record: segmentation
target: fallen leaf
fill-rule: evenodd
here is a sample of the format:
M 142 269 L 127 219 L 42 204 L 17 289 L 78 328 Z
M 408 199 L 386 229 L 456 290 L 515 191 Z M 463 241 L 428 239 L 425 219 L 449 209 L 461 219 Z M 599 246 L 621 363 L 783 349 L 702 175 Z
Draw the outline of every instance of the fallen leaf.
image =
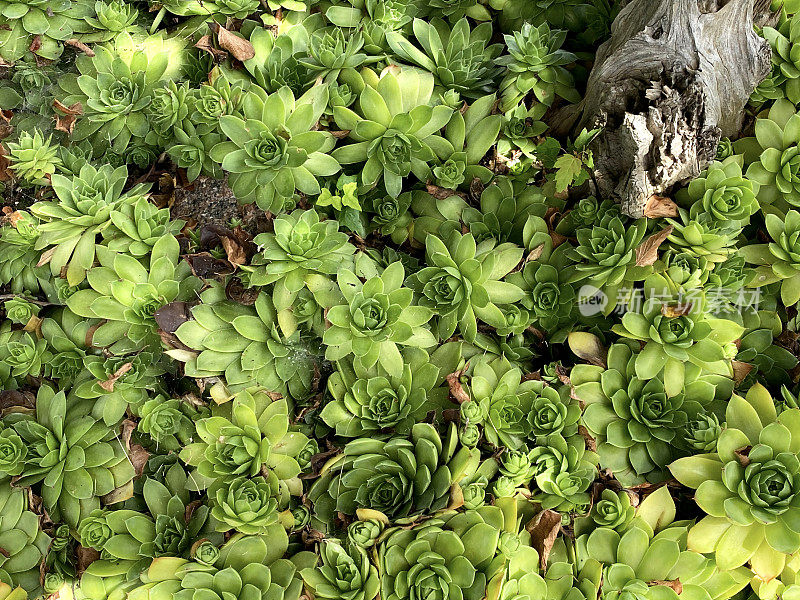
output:
M 524 260 L 524 263 L 527 263 L 531 261 L 536 260 L 541 257 L 544 249 L 544 244 L 540 244 L 540 245 L 531 250 Z
M 546 568 L 550 553 L 561 527 L 561 516 L 558 512 L 551 510 L 544 510 L 536 515 L 526 526 L 526 530 L 531 534 L 531 546 L 538 551 L 540 562 L 540 568 L 544 571 Z
M 447 507 L 447 510 L 456 510 L 464 505 L 464 500 L 463 491 L 461 487 L 458 483 L 453 483 L 450 489 L 450 502 Z
M 30 51 L 35 53 L 36 52 L 40 49 L 42 44 L 41 39 L 41 35 L 35 35 L 29 47 Z
M 258 288 L 245 288 L 241 281 L 238 277 L 231 277 L 227 285 L 225 290 L 227 298 L 241 304 L 250 306 L 254 305 L 260 292 Z
M 678 217 L 678 207 L 676 203 L 669 198 L 653 194 L 648 200 L 645 207 L 643 216 L 649 218 L 674 217 Z
M 733 374 L 733 378 L 736 384 L 740 384 L 754 368 L 752 364 L 744 362 L 734 360 L 732 362 Z
M 129 459 L 134 468 L 137 477 L 140 477 L 143 473 L 146 464 L 151 454 L 142 446 L 134 443 L 130 447 L 128 451 Z
M 217 30 L 217 36 L 219 44 L 222 48 L 228 51 L 233 57 L 242 62 L 251 59 L 255 56 L 255 51 L 251 42 L 234 34 L 220 25 Z
M 658 257 L 658 248 L 673 231 L 673 226 L 669 226 L 658 232 L 653 234 L 643 241 L 636 249 L 636 266 L 649 266 L 654 264 Z
M 595 439 L 590 433 L 584 426 L 580 425 L 578 428 L 578 432 L 584 439 L 585 444 L 588 451 L 596 452 L 597 448 L 597 444 Z
M 750 446 L 745 446 L 734 451 L 734 454 L 742 467 L 746 467 L 750 464 L 749 453 L 753 447 Z
M 456 401 L 460 404 L 470 401 L 470 397 L 464 390 L 460 381 L 460 378 L 464 373 L 468 367 L 468 363 L 460 370 L 452 373 L 446 376 L 446 380 L 450 389 L 450 393 Z
M 211 35 L 203 35 L 195 45 L 195 48 L 208 52 L 217 62 L 222 60 L 227 57 L 228 53 L 213 46 Z
M 5 146 L 0 145 L 0 181 L 8 181 L 12 179 L 13 175 L 12 171 L 10 169 L 10 161 L 7 157 Z
M 200 253 L 187 255 L 185 259 L 189 264 L 194 275 L 202 279 L 213 279 L 228 275 L 234 272 L 234 268 L 227 260 L 215 258 L 209 252 L 202 252 Z
M 98 551 L 91 548 L 86 548 L 82 546 L 78 546 L 76 550 L 77 561 L 76 570 L 76 576 L 80 577 L 93 561 L 99 560 L 100 554 Z
M 4 413 L 7 409 L 15 409 L 16 412 L 24 412 L 17 409 L 22 409 L 31 410 L 35 408 L 35 396 L 29 392 L 22 392 L 18 390 L 4 390 L 0 392 L 0 413 Z
M 36 267 L 40 267 L 50 262 L 58 246 L 53 246 L 47 250 L 42 253 L 39 260 L 36 265 Z
M 683 588 L 682 584 L 678 578 L 673 580 L 655 580 L 648 582 L 648 585 L 653 586 L 659 585 L 671 588 L 678 595 L 682 594 Z
M 189 310 L 186 302 L 176 301 L 163 306 L 154 313 L 154 318 L 160 329 L 167 333 L 173 334 L 180 325 L 189 320 Z
M 59 112 L 64 114 L 57 114 L 55 118 L 56 122 L 55 128 L 68 134 L 72 134 L 78 116 L 83 115 L 83 106 L 79 101 L 67 107 L 57 100 L 53 100 L 53 107 Z
M 95 53 L 89 46 L 77 39 L 73 38 L 65 41 L 64 43 L 68 45 L 72 46 L 79 50 L 83 52 L 90 57 L 94 57 Z
M 109 392 L 113 392 L 116 381 L 126 373 L 132 369 L 132 362 L 127 362 L 122 365 L 115 373 L 110 376 L 108 380 L 102 381 L 98 383 L 100 387 Z
M 464 197 L 464 194 L 455 190 L 442 187 L 434 184 L 429 181 L 426 185 L 426 191 L 432 196 L 437 199 L 444 200 L 454 196 Z
M 666 304 L 661 306 L 661 313 L 664 317 L 671 318 L 687 315 L 692 312 L 693 304 L 691 303 L 684 304 Z

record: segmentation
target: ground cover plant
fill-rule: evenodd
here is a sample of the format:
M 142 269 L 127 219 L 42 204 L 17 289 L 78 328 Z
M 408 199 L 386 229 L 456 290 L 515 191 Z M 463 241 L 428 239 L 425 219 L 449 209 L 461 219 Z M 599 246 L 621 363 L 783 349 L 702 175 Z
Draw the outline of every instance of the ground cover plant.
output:
M 586 98 L 592 69 L 624 3 L 606 0 L 0 0 L 0 600 L 656 600 L 800 600 L 800 377 L 797 308 L 800 292 L 800 15 L 796 1 L 776 2 L 757 31 L 771 51 L 771 71 L 750 96 L 739 136 L 714 141 L 715 159 L 664 195 L 652 195 L 639 219 L 602 192 L 596 169 L 605 123 L 565 131 L 559 123 Z

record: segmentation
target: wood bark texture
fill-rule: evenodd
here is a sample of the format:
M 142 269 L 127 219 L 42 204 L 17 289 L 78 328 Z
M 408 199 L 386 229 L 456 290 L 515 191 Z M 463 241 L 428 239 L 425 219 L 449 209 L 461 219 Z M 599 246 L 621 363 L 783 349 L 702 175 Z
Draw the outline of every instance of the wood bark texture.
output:
M 622 10 L 612 25 L 612 37 L 599 48 L 583 101 L 564 114 L 562 131 L 599 127 L 605 128 L 594 144 L 596 193 L 620 201 L 624 213 L 636 218 L 643 216 L 648 199 L 654 195 L 664 195 L 674 186 L 698 175 L 714 157 L 721 136 L 735 136 L 741 128 L 745 105 L 753 90 L 770 72 L 770 45 L 753 30 L 754 19 L 760 26 L 774 19 L 766 0 L 729 0 L 718 3 L 714 0 L 632 0 Z

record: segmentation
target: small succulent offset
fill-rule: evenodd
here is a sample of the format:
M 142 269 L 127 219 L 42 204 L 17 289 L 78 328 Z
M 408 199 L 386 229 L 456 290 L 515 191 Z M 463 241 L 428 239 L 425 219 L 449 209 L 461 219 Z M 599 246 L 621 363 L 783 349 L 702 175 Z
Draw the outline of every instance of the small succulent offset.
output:
M 300 573 L 307 586 L 313 591 L 315 597 L 333 600 L 343 600 L 347 598 L 354 600 L 373 600 L 379 592 L 380 581 L 377 569 L 370 561 L 365 550 L 357 546 L 346 548 L 334 540 L 320 542 L 320 565 L 315 568 L 304 568 Z

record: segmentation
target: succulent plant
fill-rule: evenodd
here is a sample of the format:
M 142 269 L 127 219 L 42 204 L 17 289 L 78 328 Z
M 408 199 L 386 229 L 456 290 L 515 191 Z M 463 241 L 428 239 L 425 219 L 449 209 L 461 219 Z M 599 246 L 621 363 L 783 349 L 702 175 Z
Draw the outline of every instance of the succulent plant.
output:
M 361 438 L 349 442 L 342 453 L 330 460 L 309 492 L 309 497 L 314 504 L 315 515 L 323 525 L 330 524 L 336 512 L 354 516 L 357 509 L 369 509 L 379 511 L 391 518 L 401 518 L 443 509 L 448 505 L 451 486 L 476 470 L 479 462 L 479 451 L 459 447 L 455 425 L 450 427 L 443 439 L 432 425 L 417 422 L 408 437 L 395 437 L 385 441 Z
M 618 480 L 627 486 L 647 481 L 661 481 L 667 466 L 675 457 L 675 445 L 688 421 L 703 412 L 703 407 L 711 404 L 714 398 L 715 388 L 709 381 L 687 378 L 687 383 L 679 382 L 680 393 L 670 396 L 665 389 L 665 381 L 656 375 L 648 380 L 638 378 L 634 372 L 638 357 L 625 344 L 613 344 L 608 351 L 608 369 L 593 365 L 576 365 L 569 376 L 576 395 L 586 406 L 582 422 L 596 439 L 601 468 L 609 468 Z
M 278 479 L 278 495 L 288 500 L 288 494 L 299 495 L 301 486 L 298 476 L 301 470 L 296 458 L 304 448 L 308 438 L 299 432 L 289 428 L 289 407 L 286 399 L 282 398 L 274 400 L 263 390 L 250 388 L 237 393 L 232 401 L 216 407 L 211 416 L 196 422 L 198 440 L 184 447 L 180 452 L 181 460 L 195 468 L 191 475 L 191 486 L 201 489 L 210 488 L 209 492 L 215 494 L 218 489 L 223 489 L 223 499 L 233 481 L 243 477 L 253 478 L 260 473 L 266 476 L 269 484 L 270 473 Z
M 5 551 L 0 562 L 0 596 L 5 593 L 7 598 L 14 600 L 18 598 L 22 600 L 26 597 L 21 589 L 11 593 L 9 586 L 20 587 L 33 594 L 39 587 L 39 568 L 50 544 L 50 538 L 40 529 L 38 516 L 28 509 L 26 491 L 12 486 L 8 480 L 0 484 L 0 542 Z
M 800 300 L 800 261 L 798 257 L 796 242 L 797 237 L 796 232 L 800 231 L 800 212 L 791 209 L 783 219 L 774 214 L 765 214 L 765 225 L 772 241 L 767 244 L 758 244 L 746 246 L 742 249 L 742 255 L 748 263 L 758 265 L 748 285 L 753 286 L 761 286 L 780 281 L 780 294 L 782 302 L 787 306 L 792 306 Z
M 388 430 L 404 435 L 431 410 L 440 410 L 444 403 L 446 391 L 442 388 L 433 389 L 439 380 L 439 369 L 432 363 L 426 351 L 416 348 L 404 348 L 401 352 L 404 364 L 401 377 L 392 376 L 378 364 L 366 370 L 356 361 L 341 360 L 337 362 L 337 371 L 328 378 L 328 389 L 332 397 L 320 413 L 320 418 L 335 430 L 336 434 L 345 437 L 377 436 Z
M 391 31 L 386 34 L 387 42 L 398 57 L 431 73 L 438 88 L 455 91 L 467 98 L 476 98 L 491 92 L 495 86 L 493 80 L 497 78 L 498 69 L 494 61 L 500 54 L 501 48 L 499 44 L 489 44 L 493 27 L 487 22 L 471 29 L 467 18 L 459 19 L 452 28 L 439 18 L 427 22 L 421 19 L 414 19 L 413 24 L 414 37 L 421 49 L 414 45 L 400 31 Z
M 433 314 L 429 308 L 412 304 L 413 294 L 412 289 L 402 287 L 405 273 L 402 263 L 398 261 L 386 267 L 381 275 L 377 275 L 362 283 L 353 272 L 345 269 L 339 272 L 337 281 L 347 303 L 334 306 L 328 311 L 327 318 L 331 325 L 324 333 L 323 343 L 327 344 L 326 356 L 327 360 L 340 360 L 353 354 L 359 366 L 368 369 L 378 363 L 391 376 L 402 376 L 402 359 L 398 345 L 425 348 L 436 345 L 435 338 L 425 326 Z
M 578 101 L 580 97 L 575 89 L 572 77 L 564 66 L 574 61 L 576 57 L 571 53 L 561 49 L 567 34 L 565 30 L 551 30 L 547 24 L 536 26 L 526 23 L 512 35 L 504 35 L 509 54 L 499 58 L 497 62 L 509 70 L 500 85 L 503 111 L 514 109 L 526 94 L 532 92 L 538 102 L 550 106 L 558 96 L 572 102 Z
M 16 142 L 9 142 L 8 147 L 10 163 L 10 167 L 15 176 L 27 184 L 45 185 L 61 163 L 58 153 L 58 148 L 52 142 L 52 136 L 45 139 L 40 131 L 36 130 L 32 133 L 23 131 Z
M 87 163 L 80 169 L 79 173 L 70 177 L 55 173 L 51 179 L 58 201 L 40 201 L 31 206 L 31 213 L 43 221 L 38 227 L 40 234 L 35 245 L 36 250 L 45 250 L 49 252 L 49 260 L 45 261 L 54 276 L 60 277 L 65 267 L 67 282 L 73 286 L 80 284 L 95 261 L 97 235 L 113 224 L 111 213 L 123 204 L 135 205 L 141 200 L 146 201 L 145 195 L 150 187 L 143 184 L 135 186 L 127 192 L 122 193 L 129 173 L 125 166 L 114 169 L 107 164 L 98 169 Z
M 79 290 L 68 299 L 67 305 L 76 315 L 107 320 L 93 333 L 93 343 L 97 346 L 110 346 L 113 352 L 119 353 L 156 346 L 160 341 L 154 316 L 158 309 L 188 293 L 194 284 L 190 275 L 190 265 L 179 261 L 180 250 L 178 241 L 171 235 L 165 235 L 156 241 L 148 258 L 149 268 L 145 267 L 140 261 L 127 254 L 113 252 L 101 246 L 97 246 L 99 266 L 93 268 L 87 273 L 88 289 Z
M 721 569 L 734 569 L 748 563 L 756 575 L 766 580 L 776 576 L 783 570 L 787 555 L 796 552 L 800 537 L 788 525 L 797 509 L 793 506 L 798 487 L 796 470 L 797 456 L 793 441 L 795 424 L 800 414 L 797 409 L 788 409 L 777 416 L 773 399 L 763 386 L 755 384 L 744 397 L 734 395 L 728 404 L 725 415 L 726 429 L 720 433 L 715 452 L 681 458 L 670 464 L 670 471 L 682 484 L 697 490 L 695 499 L 707 515 L 690 530 L 688 542 L 690 548 L 699 552 L 714 552 Z
M 758 184 L 757 197 L 762 207 L 773 207 L 784 212 L 787 205 L 796 206 L 800 203 L 800 158 L 795 157 L 799 152 L 800 134 L 796 133 L 798 119 L 795 115 L 794 105 L 787 100 L 782 99 L 775 102 L 765 117 L 757 119 L 755 127 L 755 137 L 738 140 L 734 147 L 737 152 L 743 153 L 747 167 L 746 176 Z
M 86 402 L 72 402 L 68 407 L 64 391 L 57 392 L 47 385 L 41 385 L 37 395 L 35 415 L 17 413 L 4 419 L 24 441 L 28 449 L 24 461 L 24 473 L 18 480 L 19 485 L 28 486 L 41 483 L 41 494 L 44 505 L 54 520 L 62 520 L 74 527 L 93 510 L 99 508 L 101 496 L 108 505 L 123 500 L 132 493 L 133 468 L 114 430 L 88 415 Z
M 522 256 L 522 249 L 510 243 L 496 245 L 491 239 L 478 244 L 472 234 L 461 234 L 454 231 L 446 241 L 429 234 L 426 240 L 426 255 L 430 266 L 421 269 L 409 278 L 409 284 L 421 294 L 420 305 L 428 307 L 437 314 L 436 329 L 438 337 L 443 340 L 451 337 L 457 328 L 467 341 L 475 340 L 478 319 L 490 325 L 502 327 L 507 322 L 498 305 L 513 303 L 521 299 L 524 291 L 512 283 L 501 281 L 519 262 Z
M 277 314 L 272 300 L 264 291 L 258 295 L 253 306 L 241 305 L 226 299 L 224 287 L 211 286 L 200 294 L 201 303 L 191 309 L 192 319 L 180 325 L 175 333 L 179 341 L 191 350 L 180 348 L 168 351 L 170 356 L 184 362 L 186 373 L 198 377 L 216 377 L 224 374 L 226 383 L 231 390 L 236 391 L 257 384 L 276 391 L 287 391 L 296 397 L 302 397 L 309 388 L 315 360 L 313 349 L 305 345 L 298 330 L 286 338 L 280 333 Z
M 778 93 L 769 95 L 775 100 L 785 98 L 796 105 L 800 103 L 800 62 L 796 59 L 797 53 L 792 50 L 800 34 L 800 19 L 793 16 L 785 18 L 775 27 L 762 27 L 762 36 L 769 41 L 772 51 L 773 76 L 769 82 Z M 764 90 L 760 84 L 759 89 Z
M 315 597 L 336 600 L 347 598 L 354 600 L 373 600 L 380 591 L 380 581 L 377 569 L 370 561 L 368 554 L 361 548 L 357 546 L 347 549 L 335 541 L 323 541 L 320 546 L 320 565 L 315 568 L 307 568 L 300 571 L 304 581 L 313 592 Z
M 80 74 L 61 78 L 59 84 L 64 93 L 63 103 L 69 107 L 79 101 L 84 108 L 83 114 L 76 122 L 72 138 L 77 141 L 90 139 L 97 155 L 107 148 L 122 155 L 129 147 L 142 143 L 151 130 L 149 111 L 157 90 L 167 80 L 179 71 L 184 61 L 184 49 L 175 37 L 168 40 L 158 36 L 149 39 L 146 49 L 139 49 L 129 34 L 120 34 L 115 39 L 115 44 L 113 48 L 98 47 L 93 56 L 83 55 L 75 61 Z
M 413 173 L 417 179 L 424 181 L 429 177 L 430 169 L 428 163 L 436 158 L 436 150 L 441 149 L 441 139 L 437 132 L 447 124 L 453 112 L 451 108 L 441 105 L 430 107 L 429 102 L 433 93 L 434 79 L 430 74 L 406 69 L 396 74 L 386 71 L 374 86 L 366 85 L 359 97 L 360 114 L 344 107 L 334 107 L 334 116 L 337 126 L 350 132 L 349 136 L 354 143 L 336 148 L 331 156 L 343 165 L 365 162 L 361 177 L 362 184 L 368 188 L 381 182 L 390 196 L 397 197 L 402 192 L 403 179 Z
M 327 152 L 333 148 L 333 138 L 326 132 L 311 130 L 321 115 L 327 103 L 327 86 L 317 86 L 296 100 L 288 86 L 268 95 L 262 88 L 253 87 L 242 102 L 243 118 L 228 114 L 220 116 L 220 127 L 229 140 L 216 145 L 211 151 L 211 157 L 230 173 L 229 182 L 237 198 L 243 203 L 255 202 L 262 209 L 280 213 L 286 201 L 294 195 L 296 189 L 306 194 L 319 194 L 320 187 L 316 177 L 336 174 L 340 168 L 339 162 Z
M 24 57 L 29 51 L 46 60 L 56 60 L 64 50 L 63 42 L 77 35 L 90 32 L 92 28 L 85 20 L 93 15 L 94 2 L 87 0 L 76 0 L 72 2 L 49 2 L 45 0 L 3 0 L 0 4 L 0 22 L 3 26 L 0 35 L 1 57 L 7 62 L 14 62 Z M 38 39 L 37 43 L 33 45 L 33 39 Z

